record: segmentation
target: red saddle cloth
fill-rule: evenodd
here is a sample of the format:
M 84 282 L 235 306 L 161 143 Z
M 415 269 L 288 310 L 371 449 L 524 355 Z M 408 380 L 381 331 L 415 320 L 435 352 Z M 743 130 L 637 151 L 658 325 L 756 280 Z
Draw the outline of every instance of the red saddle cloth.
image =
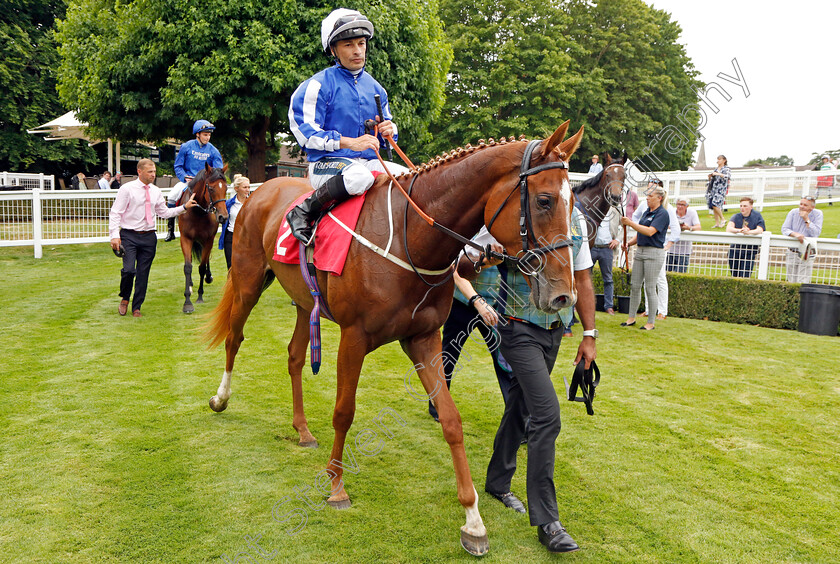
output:
M 337 275 L 341 275 L 353 236 L 333 220 L 329 215 L 325 215 L 317 226 L 315 237 L 315 248 L 313 262 L 318 270 L 329 272 Z M 288 223 L 284 218 L 279 231 L 273 259 L 284 264 L 300 264 L 299 241 L 292 236 Z M 364 202 L 366 193 L 351 198 L 332 209 L 331 213 L 350 229 L 354 231 Z M 284 214 L 297 205 L 313 192 L 309 192 L 297 198 Z

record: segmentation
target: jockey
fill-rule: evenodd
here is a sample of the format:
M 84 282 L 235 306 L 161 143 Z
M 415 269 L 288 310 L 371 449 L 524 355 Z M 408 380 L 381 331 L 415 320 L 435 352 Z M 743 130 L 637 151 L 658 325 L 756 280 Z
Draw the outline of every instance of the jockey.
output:
M 397 137 L 397 129 L 393 122 L 385 89 L 365 71 L 367 48 L 374 31 L 372 23 L 359 12 L 342 8 L 334 10 L 323 20 L 321 28 L 321 43 L 326 55 L 335 59 L 335 65 L 316 74 L 301 84 L 292 95 L 289 112 L 290 128 L 301 147 L 305 150 L 309 163 L 309 179 L 315 191 L 285 216 L 295 237 L 306 244 L 312 237 L 311 223 L 330 205 L 367 191 L 375 181 L 372 171 L 385 172 L 376 158 L 375 150 L 386 145 L 385 136 Z M 377 118 L 382 141 L 365 132 L 365 121 Z M 407 168 L 388 162 L 388 169 L 395 175 L 407 172 Z M 378 114 L 375 98 L 377 93 L 381 98 L 383 116 Z
M 224 166 L 220 152 L 209 141 L 212 133 L 215 129 L 214 125 L 206 120 L 201 119 L 194 122 L 193 129 L 194 139 L 182 144 L 176 157 L 174 167 L 176 175 L 180 181 L 170 192 L 167 202 L 168 207 L 176 207 L 177 203 L 188 184 L 205 166 L 205 162 L 214 168 L 220 168 Z M 174 239 L 174 217 L 168 221 L 168 233 L 164 241 L 170 241 Z

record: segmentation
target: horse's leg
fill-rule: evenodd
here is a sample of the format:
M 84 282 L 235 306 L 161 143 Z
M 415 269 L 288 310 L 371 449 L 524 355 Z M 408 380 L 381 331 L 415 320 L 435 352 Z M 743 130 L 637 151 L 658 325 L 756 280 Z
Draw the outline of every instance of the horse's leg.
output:
M 184 257 L 185 292 L 184 290 L 185 301 L 182 309 L 183 313 L 190 313 L 194 312 L 194 307 L 190 299 L 192 291 L 192 263 L 191 252 L 193 240 L 184 236 L 183 231 L 182 231 L 180 240 L 182 252 Z
M 459 501 L 466 510 L 466 523 L 461 528 L 461 545 L 473 555 L 484 555 L 489 549 L 489 542 L 486 530 L 478 509 L 478 496 L 472 481 L 464 446 L 461 419 L 447 386 L 443 385 L 443 364 L 441 360 L 441 339 L 439 331 L 434 331 L 401 341 L 402 348 L 414 363 L 419 377 L 427 394 L 433 396 L 444 437 L 450 448 L 455 470 Z
M 347 433 L 353 421 L 355 412 L 355 400 L 358 381 L 364 359 L 367 352 L 367 338 L 363 330 L 350 327 L 342 329 L 337 361 L 337 390 L 333 421 L 335 436 L 328 466 L 326 471 L 332 479 L 331 495 L 327 500 L 330 505 L 337 509 L 349 508 L 351 505 L 350 496 L 346 493 L 342 479 L 343 469 L 342 458 Z
M 210 242 L 205 241 L 202 247 L 202 254 L 200 258 L 199 270 L 200 280 L 198 292 L 198 298 L 195 303 L 202 304 L 204 303 L 203 296 L 204 289 L 203 288 L 205 281 L 209 284 L 212 280 L 212 276 L 210 272 L 210 257 L 213 245 L 212 239 Z
M 229 314 L 229 327 L 225 341 L 226 359 L 225 370 L 215 396 L 210 399 L 209 404 L 213 411 L 220 412 L 224 410 L 231 395 L 231 385 L 232 373 L 235 359 L 244 337 L 243 329 L 249 315 L 261 296 L 263 282 L 265 278 L 265 271 L 258 268 L 251 268 L 245 273 L 237 273 L 232 270 L 225 286 L 224 294 L 217 308 L 228 308 Z
M 299 434 L 299 446 L 305 447 L 316 448 L 318 444 L 316 439 L 309 430 L 303 404 L 302 379 L 302 371 L 306 361 L 307 346 L 309 342 L 309 312 L 297 305 L 297 316 L 295 330 L 288 346 L 288 372 L 291 379 L 293 398 L 293 427 Z

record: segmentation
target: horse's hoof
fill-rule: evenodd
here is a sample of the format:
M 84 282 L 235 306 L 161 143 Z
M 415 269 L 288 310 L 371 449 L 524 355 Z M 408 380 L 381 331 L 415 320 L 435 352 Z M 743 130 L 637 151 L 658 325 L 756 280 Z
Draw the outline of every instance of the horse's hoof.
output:
M 460 542 L 462 547 L 469 553 L 475 556 L 482 556 L 489 551 L 489 540 L 486 534 L 480 537 L 474 536 L 462 530 Z
M 327 502 L 331 507 L 338 510 L 347 509 L 351 507 L 351 501 L 350 498 L 336 501 L 332 501 L 328 498 Z
M 218 399 L 218 396 L 213 396 L 209 401 L 209 405 L 211 409 L 215 412 L 221 412 L 225 410 L 227 406 L 228 401 L 222 401 Z
M 196 310 L 192 304 L 185 304 L 182 309 L 183 313 L 188 314 L 192 313 Z
M 202 297 L 199 297 L 196 302 L 198 304 L 203 304 L 205 303 Z
M 213 282 L 214 278 L 210 275 L 208 274 L 205 278 L 205 282 L 206 284 L 210 284 Z
M 313 440 L 309 441 L 301 441 L 297 444 L 301 447 L 308 448 L 318 448 L 318 445 L 317 440 Z

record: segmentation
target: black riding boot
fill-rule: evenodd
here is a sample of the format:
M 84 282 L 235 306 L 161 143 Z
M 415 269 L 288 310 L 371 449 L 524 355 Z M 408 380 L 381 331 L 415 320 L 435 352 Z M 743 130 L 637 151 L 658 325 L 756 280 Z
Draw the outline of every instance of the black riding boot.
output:
M 316 190 L 302 202 L 289 211 L 286 218 L 292 231 L 293 237 L 308 245 L 313 234 L 311 225 L 321 214 L 326 208 L 335 203 L 339 203 L 351 197 L 346 190 L 342 175 L 336 175 L 327 180 L 325 184 Z
M 175 227 L 175 218 L 168 218 L 168 231 L 164 241 L 167 242 L 171 241 L 175 239 L 175 235 L 174 231 Z

